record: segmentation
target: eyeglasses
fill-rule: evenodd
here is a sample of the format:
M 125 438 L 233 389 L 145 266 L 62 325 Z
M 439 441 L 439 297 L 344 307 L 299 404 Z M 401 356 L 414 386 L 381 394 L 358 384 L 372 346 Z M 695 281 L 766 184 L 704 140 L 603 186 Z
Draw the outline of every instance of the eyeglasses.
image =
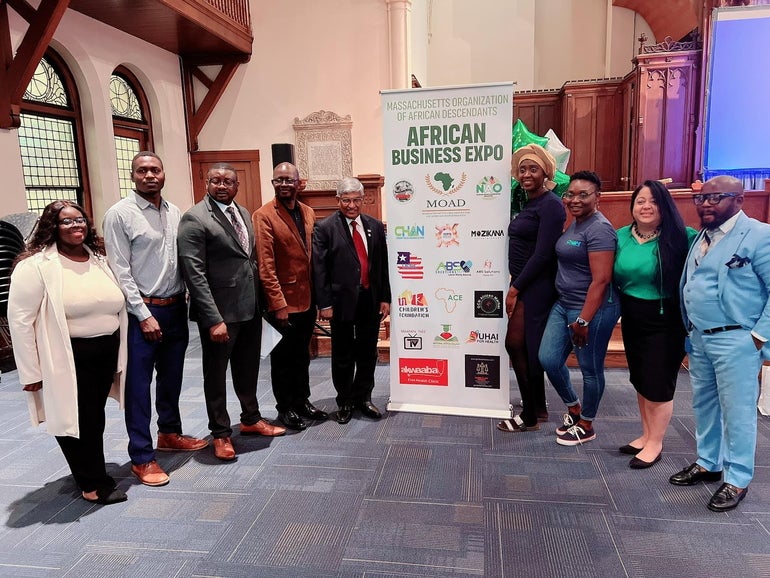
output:
M 227 178 L 224 179 L 214 178 L 208 180 L 208 184 L 215 186 L 223 185 L 228 188 L 230 188 L 237 184 L 239 181 Z
M 576 197 L 581 200 L 586 200 L 589 196 L 594 195 L 597 191 L 590 192 L 592 193 L 581 192 L 577 194 L 568 191 L 563 194 L 562 198 L 564 199 L 571 200 Z
M 78 225 L 84 225 L 88 222 L 85 217 L 79 217 L 75 218 L 65 218 L 59 221 L 59 225 L 65 228 L 69 228 Z
M 271 180 L 272 184 L 278 186 L 276 185 L 289 184 L 295 184 L 297 183 L 297 179 L 286 177 L 281 177 L 279 178 L 275 178 Z
M 362 204 L 363 200 L 364 197 L 344 198 L 340 197 L 339 200 L 342 205 L 348 206 L 352 204 L 358 205 Z
M 733 198 L 737 196 L 737 193 L 711 193 L 707 194 L 694 194 L 692 197 L 693 202 L 696 206 L 700 206 L 706 203 L 712 206 L 718 205 L 723 199 L 728 198 Z

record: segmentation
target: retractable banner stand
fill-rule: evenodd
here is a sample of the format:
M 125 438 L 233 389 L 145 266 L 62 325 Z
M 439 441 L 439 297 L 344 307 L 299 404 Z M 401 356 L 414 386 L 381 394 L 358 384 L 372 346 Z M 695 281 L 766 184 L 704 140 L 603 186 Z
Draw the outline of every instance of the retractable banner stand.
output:
M 507 261 L 507 229 L 510 213 L 510 172 L 513 82 L 459 87 L 389 91 L 382 92 L 383 132 L 385 155 L 385 185 L 390 273 L 393 298 L 391 308 L 391 387 L 388 410 L 493 417 L 510 417 L 508 358 L 503 345 L 507 320 L 504 301 L 508 284 Z

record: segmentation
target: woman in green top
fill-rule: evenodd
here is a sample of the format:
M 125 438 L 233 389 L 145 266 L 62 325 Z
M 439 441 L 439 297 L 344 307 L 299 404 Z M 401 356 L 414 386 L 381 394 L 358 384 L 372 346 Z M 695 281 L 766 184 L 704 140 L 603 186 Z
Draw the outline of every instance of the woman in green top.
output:
M 621 296 L 621 322 L 624 345 L 632 384 L 636 390 L 642 425 L 642 434 L 628 444 L 619 448 L 619 452 L 634 456 L 628 464 L 633 469 L 647 468 L 660 460 L 664 436 L 672 414 L 674 393 L 679 369 L 684 356 L 685 331 L 679 306 L 678 287 L 689 246 L 697 232 L 685 227 L 668 190 L 660 181 L 648 180 L 634 190 L 631 199 L 632 224 L 617 230 L 618 243 L 614 266 L 614 281 Z

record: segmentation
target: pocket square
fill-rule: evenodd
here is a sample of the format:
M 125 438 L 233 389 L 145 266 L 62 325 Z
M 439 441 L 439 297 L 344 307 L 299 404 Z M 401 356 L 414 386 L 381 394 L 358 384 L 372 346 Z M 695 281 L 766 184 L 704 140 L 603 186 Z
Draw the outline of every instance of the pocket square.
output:
M 733 269 L 739 268 L 751 263 L 751 259 L 748 257 L 741 257 L 736 254 L 733 254 L 732 258 L 725 264 L 728 268 Z

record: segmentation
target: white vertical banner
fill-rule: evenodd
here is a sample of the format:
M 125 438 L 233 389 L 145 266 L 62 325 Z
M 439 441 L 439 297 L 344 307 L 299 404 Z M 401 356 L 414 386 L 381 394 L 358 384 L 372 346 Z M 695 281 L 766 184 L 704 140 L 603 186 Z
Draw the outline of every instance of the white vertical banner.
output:
M 391 319 L 390 395 L 389 410 L 494 417 L 510 417 L 508 358 L 504 346 L 507 321 L 504 301 L 508 284 L 507 259 L 507 229 L 510 213 L 510 176 L 513 82 L 472 86 L 382 91 L 383 129 L 388 240 L 392 294 Z

